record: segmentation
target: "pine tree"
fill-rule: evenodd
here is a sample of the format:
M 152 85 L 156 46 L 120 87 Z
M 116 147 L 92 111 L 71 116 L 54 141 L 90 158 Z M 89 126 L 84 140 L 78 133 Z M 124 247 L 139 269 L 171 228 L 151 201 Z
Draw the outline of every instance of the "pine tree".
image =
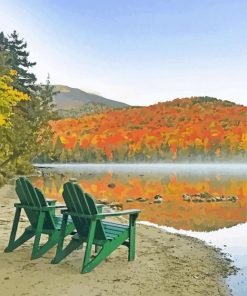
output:
M 7 75 L 11 69 L 10 64 L 10 62 L 11 58 L 9 53 L 7 50 L 7 39 L 4 35 L 3 32 L 0 32 L 0 76 L 5 75 Z
M 15 83 L 15 87 L 21 91 L 26 92 L 29 94 L 36 89 L 36 85 L 35 84 L 37 80 L 35 75 L 34 74 L 29 72 L 32 67 L 36 65 L 36 62 L 31 62 L 28 60 L 29 56 L 29 52 L 27 52 L 27 43 L 22 40 L 24 39 L 20 39 L 19 36 L 15 30 L 9 37 L 9 38 L 6 45 L 6 49 L 10 54 L 10 58 L 11 56 L 10 62 L 11 68 L 17 72 L 17 78 Z
M 3 73 L 6 67 L 12 71 L 15 71 L 16 75 L 13 81 L 12 86 L 16 89 L 28 95 L 30 99 L 29 101 L 21 101 L 15 106 L 14 113 L 11 118 L 11 127 L 7 129 L 1 129 L 0 134 L 1 142 L 4 149 L 1 155 L 0 164 L 0 169 L 4 166 L 8 165 L 8 169 L 16 170 L 20 173 L 25 173 L 25 170 L 28 166 L 37 156 L 46 152 L 47 146 L 52 136 L 51 128 L 49 124 L 49 120 L 54 119 L 55 115 L 53 101 L 54 90 L 50 83 L 49 76 L 45 85 L 37 85 L 35 75 L 29 71 L 36 64 L 29 61 L 29 54 L 26 49 L 28 45 L 19 37 L 15 30 L 9 37 L 9 39 L 5 37 L 3 33 L 0 33 L 0 62 L 1 60 L 1 55 L 7 55 L 5 59 L 3 57 L 4 63 L 0 63 L 0 69 Z

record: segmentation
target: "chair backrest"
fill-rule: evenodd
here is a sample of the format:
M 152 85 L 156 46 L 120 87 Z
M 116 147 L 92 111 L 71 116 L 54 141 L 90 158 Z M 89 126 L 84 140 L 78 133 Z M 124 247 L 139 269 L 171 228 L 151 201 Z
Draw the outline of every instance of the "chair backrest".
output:
M 48 205 L 42 192 L 38 189 L 34 187 L 28 179 L 24 177 L 21 177 L 16 180 L 16 192 L 19 198 L 22 205 L 26 205 L 30 207 L 39 208 L 48 206 Z M 36 228 L 38 220 L 39 215 L 39 211 L 30 209 L 30 210 L 25 209 L 26 214 L 29 220 L 31 225 L 35 228 Z M 46 214 L 44 224 L 44 228 L 49 229 L 55 229 L 55 226 L 53 218 L 50 212 L 47 211 Z
M 90 216 L 97 214 L 98 212 L 94 199 L 87 193 L 84 193 L 82 189 L 78 184 L 70 182 L 66 182 L 63 187 L 64 189 L 62 194 L 67 207 L 70 212 L 73 212 L 78 214 L 82 214 Z M 87 236 L 89 231 L 90 219 L 80 218 L 81 217 L 71 216 L 78 233 L 83 236 Z M 96 226 L 95 235 L 95 239 L 102 240 L 106 240 L 106 234 L 105 236 L 104 228 L 100 220 L 98 220 Z

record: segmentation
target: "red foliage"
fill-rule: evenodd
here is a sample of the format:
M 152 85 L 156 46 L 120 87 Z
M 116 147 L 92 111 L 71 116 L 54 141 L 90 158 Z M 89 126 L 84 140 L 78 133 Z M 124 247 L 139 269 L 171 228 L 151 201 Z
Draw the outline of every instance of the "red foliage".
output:
M 207 98 L 193 98 L 177 99 L 171 102 L 160 103 L 147 107 L 139 107 L 116 110 L 112 110 L 108 112 L 86 116 L 79 119 L 64 119 L 51 122 L 52 129 L 55 133 L 54 138 L 54 145 L 59 136 L 64 149 L 73 149 L 77 142 L 82 150 L 93 150 L 101 159 L 104 155 L 109 160 L 113 160 L 117 153 L 119 161 L 125 152 L 129 159 L 134 156 L 139 157 L 141 154 L 143 159 L 168 159 L 185 158 L 189 155 L 193 154 L 197 155 L 200 154 L 207 155 L 210 153 L 216 157 L 220 157 L 224 154 L 237 154 L 241 152 L 247 153 L 247 128 L 246 123 L 247 111 L 247 107 L 228 102 L 205 97 Z

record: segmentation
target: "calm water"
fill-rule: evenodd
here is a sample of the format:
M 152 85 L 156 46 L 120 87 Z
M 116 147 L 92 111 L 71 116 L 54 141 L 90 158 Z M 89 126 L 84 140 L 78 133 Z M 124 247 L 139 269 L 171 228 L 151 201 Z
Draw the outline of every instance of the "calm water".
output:
M 92 164 L 67 164 L 65 165 L 41 165 L 46 176 L 33 179 L 37 187 L 41 188 L 48 196 L 62 201 L 62 185 L 71 177 L 76 178 L 85 191 L 97 198 L 120 202 L 124 209 L 137 208 L 143 210 L 139 220 L 146 221 L 151 224 L 162 228 L 167 231 L 179 233 L 196 237 L 223 249 L 224 252 L 229 253 L 237 266 L 241 269 L 236 276 L 229 277 L 228 282 L 233 291 L 234 295 L 239 296 L 245 295 L 247 272 L 247 198 L 247 165 L 243 164 L 211 164 L 176 165 L 170 164 L 137 164 L 133 165 L 125 164 L 98 165 Z M 208 192 L 217 196 L 226 195 L 235 195 L 240 199 L 236 202 L 218 202 L 204 203 L 184 202 L 181 196 L 185 193 L 193 194 L 202 192 Z M 163 203 L 159 204 L 153 203 L 155 194 L 163 196 Z M 146 198 L 147 202 L 141 202 L 134 200 L 139 197 Z M 128 198 L 136 201 L 127 202 Z M 114 183 L 114 186 L 107 186 Z
M 61 200 L 62 187 L 64 182 L 71 177 L 76 178 L 85 191 L 89 193 L 98 199 L 105 199 L 109 201 L 116 201 L 122 203 L 124 209 L 131 208 L 140 208 L 142 212 L 140 219 L 161 225 L 173 227 L 177 229 L 181 229 L 199 231 L 205 231 L 216 230 L 225 227 L 230 227 L 247 221 L 247 170 L 245 165 L 171 165 L 157 164 L 121 165 L 117 164 L 109 165 L 93 165 L 95 164 L 81 165 L 76 164 L 74 165 L 57 165 L 48 170 L 53 172 L 51 177 L 37 178 L 34 180 L 37 187 L 40 187 L 47 195 Z M 183 201 L 182 196 L 185 193 L 193 194 L 201 192 L 208 192 L 217 196 L 226 195 L 236 195 L 240 199 L 236 202 L 198 203 Z M 161 195 L 164 201 L 161 205 L 153 203 L 155 194 Z M 147 199 L 147 202 L 127 202 L 127 199 L 135 199 L 140 197 Z M 108 184 L 114 184 L 113 188 L 109 187 Z

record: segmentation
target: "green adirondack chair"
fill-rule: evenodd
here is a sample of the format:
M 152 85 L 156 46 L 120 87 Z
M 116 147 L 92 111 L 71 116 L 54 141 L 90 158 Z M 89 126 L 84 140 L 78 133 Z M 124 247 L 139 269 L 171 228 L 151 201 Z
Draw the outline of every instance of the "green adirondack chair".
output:
M 42 192 L 31 184 L 29 180 L 21 176 L 16 182 L 16 192 L 21 202 L 14 204 L 16 210 L 8 246 L 6 247 L 5 252 L 11 252 L 18 247 L 33 237 L 35 237 L 32 252 L 31 259 L 35 259 L 40 257 L 57 244 L 61 228 L 62 220 L 62 215 L 55 216 L 55 208 L 67 208 L 64 206 L 56 206 L 54 200 L 46 200 Z M 18 227 L 21 211 L 23 208 L 31 225 L 24 229 L 24 231 L 20 237 L 16 240 L 16 235 Z M 63 231 L 63 235 L 66 236 L 72 233 L 75 228 L 71 218 L 67 224 L 65 229 Z M 48 235 L 48 240 L 43 246 L 39 246 L 42 233 Z
M 88 194 L 83 192 L 79 184 L 68 182 L 64 184 L 63 197 L 68 210 L 62 210 L 63 218 L 62 229 L 60 235 L 60 239 L 58 243 L 56 255 L 51 263 L 55 264 L 58 263 L 67 256 L 74 250 L 79 248 L 85 242 L 86 246 L 81 273 L 86 273 L 91 271 L 117 248 L 121 245 L 124 245 L 128 247 L 128 260 L 131 261 L 135 259 L 135 222 L 141 210 L 131 210 L 109 213 L 99 213 L 93 198 Z M 71 240 L 67 246 L 63 249 L 64 238 L 65 231 L 67 226 L 68 216 L 71 216 L 77 231 L 77 233 L 71 237 Z M 107 217 L 119 216 L 121 215 L 129 215 L 129 224 L 124 224 L 112 222 L 104 220 Z M 98 251 L 94 258 L 90 258 L 93 243 L 98 247 Z

